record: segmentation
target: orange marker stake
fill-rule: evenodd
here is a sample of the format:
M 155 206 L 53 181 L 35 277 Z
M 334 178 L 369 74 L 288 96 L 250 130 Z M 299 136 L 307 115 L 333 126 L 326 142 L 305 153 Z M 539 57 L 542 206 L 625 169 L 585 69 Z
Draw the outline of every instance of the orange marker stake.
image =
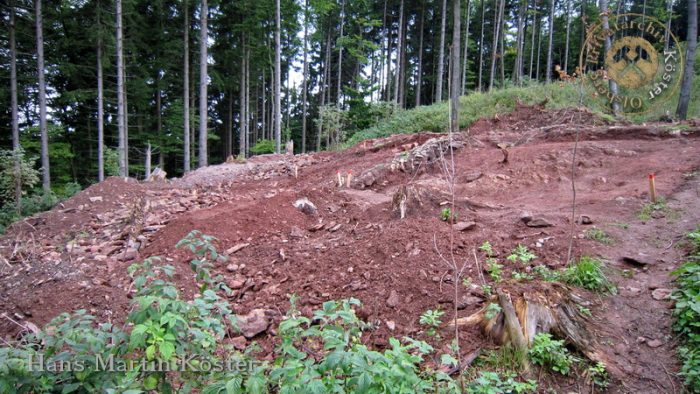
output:
M 346 187 L 349 188 L 351 187 L 351 183 L 353 175 L 352 176 L 352 171 L 349 171 L 347 174 L 346 183 Z
M 652 173 L 648 175 L 649 181 L 649 185 L 650 197 L 653 204 L 657 203 L 656 189 L 655 186 L 655 175 L 656 174 Z

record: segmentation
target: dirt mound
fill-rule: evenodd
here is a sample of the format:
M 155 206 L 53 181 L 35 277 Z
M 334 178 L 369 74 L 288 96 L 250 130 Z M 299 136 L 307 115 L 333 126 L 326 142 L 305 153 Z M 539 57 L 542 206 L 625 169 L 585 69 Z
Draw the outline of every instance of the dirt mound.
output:
M 288 308 L 288 294 L 298 294 L 301 312 L 308 315 L 326 300 L 354 297 L 364 302 L 359 315 L 375 325 L 362 340 L 376 347 L 386 346 L 388 338 L 407 335 L 432 341 L 417 320 L 427 309 L 451 310 L 453 287 L 450 270 L 438 255 L 448 253 L 451 224 L 441 219 L 441 211 L 449 205 L 450 180 L 436 161 L 418 171 L 403 171 L 391 165 L 440 135 L 425 133 L 367 141 L 345 151 L 298 156 L 274 155 L 202 169 L 168 183 L 144 184 L 113 178 L 86 190 L 54 210 L 14 225 L 0 241 L 7 261 L 0 270 L 0 307 L 18 321 L 28 320 L 40 325 L 61 312 L 84 308 L 101 317 L 120 320 L 128 308 L 131 283 L 125 268 L 134 261 L 149 256 L 161 256 L 177 268 L 176 281 L 189 297 L 195 292 L 187 251 L 174 248 L 177 241 L 194 229 L 218 238 L 218 250 L 229 255 L 230 261 L 215 268 L 235 291 L 229 302 L 236 313 L 245 314 L 258 309 L 275 310 L 277 320 Z M 621 251 L 585 238 L 586 231 L 595 225 L 617 239 L 648 236 L 649 226 L 635 217 L 646 200 L 646 174 L 656 172 L 659 194 L 670 197 L 687 186 L 700 165 L 700 147 L 697 129 L 686 127 L 674 134 L 657 125 L 635 131 L 628 126 L 617 129 L 574 109 L 550 111 L 521 105 L 515 113 L 476 123 L 455 152 L 455 211 L 458 223 L 452 252 L 458 261 L 467 263 L 466 275 L 479 285 L 485 276 L 482 254 L 476 248 L 489 240 L 503 265 L 503 277 L 532 272 L 538 264 L 558 269 L 565 265 L 571 226 L 571 167 L 576 126 L 585 124 L 587 132 L 581 134 L 575 163 L 578 206 L 577 214 L 585 214 L 593 224 L 576 227 L 575 255 L 591 254 L 609 258 L 611 266 Z M 658 371 L 651 377 L 667 392 L 671 386 L 655 362 L 676 370 L 671 346 L 640 354 L 629 373 L 632 387 L 642 391 L 648 381 L 633 376 L 637 367 Z M 631 308 L 651 308 L 636 298 L 601 300 L 591 306 L 594 316 L 615 305 L 618 315 L 605 316 L 621 326 L 633 322 L 636 327 L 655 316 L 651 311 L 636 319 Z M 649 256 L 666 256 L 662 262 L 652 259 L 645 275 L 667 287 L 665 274 L 674 262 L 665 245 L 652 240 L 644 247 Z M 395 195 L 408 187 L 427 193 L 402 221 L 394 210 Z M 483 307 L 485 298 L 480 285 L 463 288 L 459 316 L 468 316 Z M 476 328 L 462 332 L 464 352 L 470 352 L 488 343 Z M 505 258 L 521 243 L 538 256 L 528 264 L 510 262 Z M 685 228 L 700 220 L 697 200 L 685 200 L 683 208 L 689 215 Z M 275 342 L 274 326 L 255 338 L 269 351 Z M 299 211 L 293 203 L 307 197 L 317 208 L 315 215 Z M 18 327 L 0 318 L 0 332 L 13 336 Z M 644 333 L 645 337 L 662 337 L 668 330 L 661 326 Z M 346 180 L 353 173 L 353 187 L 338 187 L 338 176 Z M 636 344 L 634 334 L 613 332 Z M 637 251 L 641 246 L 624 243 L 625 251 Z M 381 167 L 370 183 L 363 176 Z M 675 236 L 685 230 L 673 227 L 666 232 Z M 602 341 L 611 339 L 611 333 L 601 331 Z M 622 359 L 618 353 L 609 355 L 614 360 Z M 562 124 L 556 131 L 545 128 Z M 443 338 L 452 338 L 446 328 Z

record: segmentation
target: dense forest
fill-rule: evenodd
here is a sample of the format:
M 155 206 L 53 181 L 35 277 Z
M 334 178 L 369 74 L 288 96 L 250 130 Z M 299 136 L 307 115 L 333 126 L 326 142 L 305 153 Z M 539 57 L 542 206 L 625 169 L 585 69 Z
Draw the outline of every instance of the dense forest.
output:
M 501 0 L 488 1 L 406 0 L 362 1 L 296 0 L 219 2 L 116 0 L 27 1 L 17 0 L 6 3 L 1 10 L 5 27 L 0 35 L 0 107 L 1 147 L 11 150 L 13 130 L 32 167 L 44 169 L 44 190 L 74 189 L 117 174 L 144 178 L 147 157 L 173 177 L 192 168 L 233 158 L 278 151 L 282 143 L 293 139 L 296 153 L 333 148 L 392 112 L 447 100 L 451 63 L 458 60 L 460 95 L 510 86 L 550 82 L 559 78 L 561 71 L 574 75 L 585 36 L 585 28 L 600 19 L 601 9 L 609 8 L 610 14 L 637 13 L 652 16 L 668 24 L 681 41 L 686 41 L 688 2 L 655 0 L 614 2 L 586 0 Z

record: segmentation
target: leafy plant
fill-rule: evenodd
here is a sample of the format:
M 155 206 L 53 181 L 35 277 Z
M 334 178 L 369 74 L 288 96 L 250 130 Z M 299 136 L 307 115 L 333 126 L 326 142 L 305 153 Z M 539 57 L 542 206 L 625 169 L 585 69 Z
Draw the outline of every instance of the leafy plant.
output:
M 528 354 L 533 363 L 538 365 L 545 366 L 556 372 L 567 375 L 573 362 L 573 358 L 565 347 L 563 340 L 556 340 L 552 338 L 551 334 L 547 333 L 540 333 L 535 336 L 531 347 Z
M 275 152 L 275 141 L 271 140 L 264 139 L 257 142 L 254 146 L 250 148 L 250 152 L 255 155 L 266 154 L 270 154 Z
M 423 325 L 428 326 L 426 333 L 430 336 L 436 336 L 436 330 L 442 322 L 440 319 L 444 314 L 445 312 L 438 309 L 436 310 L 428 310 L 420 316 L 419 323 Z
M 486 253 L 487 256 L 493 256 L 494 252 L 492 246 L 488 240 L 486 241 L 484 241 L 482 245 L 478 249 Z
M 500 305 L 497 303 L 489 303 L 486 309 L 485 314 L 486 319 L 491 319 L 495 317 L 500 313 L 502 309 Z
M 687 235 L 692 247 L 686 262 L 671 274 L 675 277 L 676 287 L 673 291 L 671 297 L 675 302 L 673 314 L 675 318 L 674 329 L 681 335 L 683 343 L 678 349 L 682 362 L 681 373 L 688 389 L 692 392 L 700 392 L 700 227 Z
M 533 272 L 540 277 L 543 281 L 554 282 L 560 280 L 561 276 L 559 272 L 552 270 L 545 265 L 538 265 L 533 267 Z
M 603 272 L 600 260 L 587 256 L 582 256 L 577 263 L 567 267 L 562 276 L 564 281 L 572 285 L 595 291 L 606 291 L 615 292 L 615 287 L 609 281 Z
M 614 242 L 613 238 L 603 230 L 597 228 L 593 228 L 586 231 L 585 234 L 586 239 L 593 240 L 601 243 L 607 245 L 612 245 Z
M 513 262 L 519 261 L 524 264 L 526 264 L 538 257 L 530 251 L 526 246 L 519 244 L 506 259 Z
M 512 275 L 513 279 L 518 280 L 516 281 L 530 280 L 534 279 L 534 276 L 526 272 L 521 272 L 516 270 L 512 272 Z
M 516 375 L 511 373 L 507 373 L 502 376 L 494 372 L 482 371 L 477 378 L 468 384 L 467 392 L 474 394 L 490 394 L 509 393 L 520 394 L 534 392 L 537 390 L 537 383 L 533 380 L 529 380 L 522 382 L 515 380 Z
M 497 259 L 493 258 L 488 258 L 486 261 L 487 266 L 487 270 L 492 280 L 499 283 L 502 279 L 502 271 L 503 265 L 499 264 Z
M 585 372 L 585 375 L 591 386 L 596 387 L 603 389 L 609 386 L 610 382 L 610 377 L 603 363 L 597 361 L 596 365 L 589 366 Z
M 443 208 L 440 215 L 442 221 L 448 221 L 452 222 L 456 221 L 457 217 L 457 215 L 453 213 L 451 209 L 449 208 Z

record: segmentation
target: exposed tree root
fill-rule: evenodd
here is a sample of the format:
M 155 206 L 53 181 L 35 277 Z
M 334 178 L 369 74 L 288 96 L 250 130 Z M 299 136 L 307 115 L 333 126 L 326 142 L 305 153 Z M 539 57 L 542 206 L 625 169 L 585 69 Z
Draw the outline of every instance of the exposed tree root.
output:
M 597 342 L 591 330 L 591 322 L 581 312 L 581 308 L 589 304 L 574 292 L 572 288 L 556 283 L 548 283 L 534 290 L 512 289 L 508 295 L 504 290 L 497 290 L 491 301 L 499 304 L 502 310 L 490 318 L 486 317 L 488 305 L 469 316 L 457 319 L 456 324 L 463 326 L 480 325 L 485 335 L 500 345 L 510 345 L 520 350 L 526 350 L 538 333 L 546 332 L 562 338 L 593 362 L 601 362 L 612 375 L 619 377 L 624 375 L 609 359 L 602 350 L 602 345 Z

